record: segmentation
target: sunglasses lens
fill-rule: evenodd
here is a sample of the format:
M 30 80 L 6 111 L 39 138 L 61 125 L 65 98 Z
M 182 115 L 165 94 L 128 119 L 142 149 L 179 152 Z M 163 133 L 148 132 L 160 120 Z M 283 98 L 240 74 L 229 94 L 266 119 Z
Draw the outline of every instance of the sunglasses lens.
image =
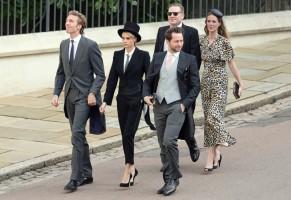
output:
M 171 16 L 173 14 L 175 16 L 179 15 L 178 14 L 178 12 L 168 12 L 168 16 Z

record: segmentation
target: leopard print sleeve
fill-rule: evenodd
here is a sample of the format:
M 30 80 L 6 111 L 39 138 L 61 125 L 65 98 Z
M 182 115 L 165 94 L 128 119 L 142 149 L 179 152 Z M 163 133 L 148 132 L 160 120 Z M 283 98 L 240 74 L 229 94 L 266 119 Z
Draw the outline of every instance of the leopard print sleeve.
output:
M 221 37 L 222 41 L 223 39 L 222 45 L 223 43 L 223 48 L 221 50 L 221 60 L 228 62 L 232 60 L 234 57 L 235 56 L 234 51 L 229 41 L 225 38 Z

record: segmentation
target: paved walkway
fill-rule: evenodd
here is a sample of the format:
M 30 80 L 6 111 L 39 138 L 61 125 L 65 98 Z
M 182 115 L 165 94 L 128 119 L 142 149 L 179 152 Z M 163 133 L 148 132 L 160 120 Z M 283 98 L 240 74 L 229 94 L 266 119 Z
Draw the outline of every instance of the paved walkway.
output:
M 52 94 L 52 89 L 48 88 L 42 90 L 15 96 L 0 98 L 0 181 L 15 175 L 18 175 L 30 170 L 47 166 L 70 159 L 71 149 L 69 124 L 63 113 L 63 103 L 57 108 L 50 106 L 50 101 Z M 230 75 L 229 88 L 229 96 L 226 115 L 242 112 L 256 108 L 265 104 L 271 103 L 278 99 L 286 97 L 291 95 L 291 38 L 287 39 L 268 43 L 257 46 L 246 46 L 235 49 L 237 64 L 245 85 L 245 89 L 241 100 L 235 100 L 232 94 L 232 85 L 234 78 Z M 106 150 L 121 145 L 120 136 L 116 110 L 116 101 L 112 107 L 107 107 L 106 115 L 107 123 L 107 131 L 105 134 L 98 136 L 88 134 L 88 140 L 93 153 Z M 155 134 L 147 126 L 142 119 L 136 138 L 138 140 L 149 137 Z M 194 116 L 197 124 L 201 125 L 203 116 L 200 97 L 198 97 L 196 110 Z

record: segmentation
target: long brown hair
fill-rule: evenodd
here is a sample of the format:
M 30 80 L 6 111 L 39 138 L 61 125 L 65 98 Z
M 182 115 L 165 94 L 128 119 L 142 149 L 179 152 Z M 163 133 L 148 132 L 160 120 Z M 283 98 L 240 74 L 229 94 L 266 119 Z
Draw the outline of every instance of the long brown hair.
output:
M 227 30 L 222 17 L 220 18 L 216 16 L 210 12 L 209 12 L 205 20 L 205 25 L 204 30 L 207 36 L 208 34 L 209 36 L 209 32 L 207 28 L 207 19 L 209 15 L 212 15 L 216 17 L 221 24 L 218 28 L 218 34 L 228 39 L 229 38 L 229 34 Z

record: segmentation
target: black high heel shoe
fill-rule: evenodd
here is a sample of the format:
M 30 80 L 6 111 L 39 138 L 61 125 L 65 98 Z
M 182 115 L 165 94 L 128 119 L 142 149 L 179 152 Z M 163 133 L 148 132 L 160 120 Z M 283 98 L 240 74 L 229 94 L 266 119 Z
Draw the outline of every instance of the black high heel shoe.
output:
M 130 185 L 130 181 L 132 177 L 132 175 L 130 172 L 130 176 L 128 182 L 129 183 L 120 183 L 120 185 L 118 186 L 123 187 L 129 187 Z
M 134 177 L 132 177 L 132 181 L 130 181 L 130 186 L 133 186 L 134 184 L 134 180 L 135 178 L 138 174 L 138 172 L 136 168 L 135 171 L 134 175 L 130 174 Z
M 213 168 L 204 168 L 204 172 L 209 173 L 211 173 L 213 170 Z
M 220 167 L 222 159 L 222 155 L 220 153 L 220 159 L 218 161 L 218 165 L 215 166 L 214 163 L 216 161 L 213 161 L 213 169 L 218 169 L 216 168 Z

